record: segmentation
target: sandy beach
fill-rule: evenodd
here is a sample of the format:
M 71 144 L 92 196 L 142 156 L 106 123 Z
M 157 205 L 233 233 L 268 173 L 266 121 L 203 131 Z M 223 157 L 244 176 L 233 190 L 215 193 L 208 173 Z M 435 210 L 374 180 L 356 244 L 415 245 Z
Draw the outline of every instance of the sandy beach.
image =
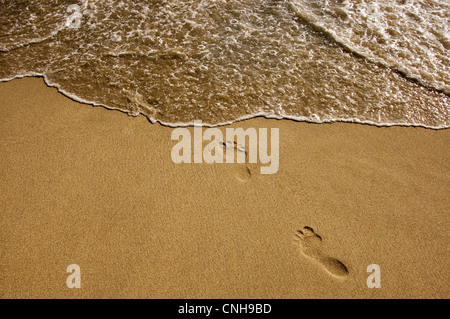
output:
M 413 127 L 380 127 L 349 123 L 315 124 L 258 118 L 235 123 L 228 127 L 280 128 L 280 170 L 274 175 L 258 175 L 257 164 L 174 164 L 171 158 L 173 128 L 151 123 L 143 116 L 132 117 L 120 112 L 78 103 L 47 87 L 42 78 L 24 78 L 0 84 L 0 109 L 2 120 L 0 126 L 0 298 L 450 298 L 449 248 L 450 230 L 450 130 L 436 130 Z M 81 270 L 81 289 L 69 289 L 66 284 L 67 265 L 78 264 Z M 381 271 L 381 288 L 368 288 L 366 281 L 370 264 L 378 264 Z

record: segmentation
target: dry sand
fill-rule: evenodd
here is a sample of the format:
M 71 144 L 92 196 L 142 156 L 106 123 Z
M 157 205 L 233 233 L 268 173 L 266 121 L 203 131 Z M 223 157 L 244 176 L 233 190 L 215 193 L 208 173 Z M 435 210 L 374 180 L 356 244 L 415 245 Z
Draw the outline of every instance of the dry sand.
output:
M 0 180 L 0 298 L 7 298 L 272 298 L 450 298 L 449 237 L 450 130 L 436 130 L 408 127 L 383 127 L 340 123 L 320 125 L 258 118 L 236 123 L 232 127 L 276 127 L 280 129 L 280 169 L 276 175 L 253 174 L 246 182 L 237 178 L 245 169 L 245 164 L 174 164 L 171 159 L 172 129 L 158 124 L 151 125 L 143 116 L 132 118 L 120 112 L 76 103 L 48 87 L 38 78 L 26 78 L 0 84 Z M 81 289 L 69 289 L 66 285 L 68 264 L 78 264 L 81 268 Z M 381 289 L 369 289 L 366 284 L 369 264 L 379 264 L 381 271 Z M 340 278 L 330 275 L 323 266 L 328 262 L 347 267 L 348 274 Z M 301 241 L 295 231 L 310 226 L 323 240 L 314 235 Z M 304 237 L 313 232 L 303 229 Z

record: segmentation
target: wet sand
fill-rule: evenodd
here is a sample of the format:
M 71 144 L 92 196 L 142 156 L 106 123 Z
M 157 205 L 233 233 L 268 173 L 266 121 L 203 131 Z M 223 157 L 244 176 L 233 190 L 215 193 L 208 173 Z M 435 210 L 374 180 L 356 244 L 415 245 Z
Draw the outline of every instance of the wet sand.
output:
M 231 127 L 271 127 L 280 129 L 280 169 L 275 175 L 261 175 L 251 167 L 253 174 L 245 179 L 240 178 L 247 170 L 245 164 L 173 164 L 170 151 L 176 142 L 171 140 L 172 128 L 150 123 L 143 116 L 131 117 L 119 112 L 77 103 L 46 86 L 41 78 L 26 78 L 0 84 L 0 178 L 0 298 L 450 298 L 449 239 L 450 130 L 437 130 L 409 127 L 379 127 L 349 123 L 313 124 L 259 118 L 235 123 Z M 74 263 L 81 267 L 81 289 L 68 289 L 66 267 Z M 369 289 L 366 284 L 367 266 L 378 263 L 381 270 L 381 288 Z

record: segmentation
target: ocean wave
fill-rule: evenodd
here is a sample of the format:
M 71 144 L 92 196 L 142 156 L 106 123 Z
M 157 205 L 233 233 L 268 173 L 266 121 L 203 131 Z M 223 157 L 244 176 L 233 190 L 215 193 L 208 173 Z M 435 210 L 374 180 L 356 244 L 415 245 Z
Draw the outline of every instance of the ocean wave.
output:
M 4 80 L 25 76 L 42 76 L 49 85 L 57 87 L 62 93 L 78 101 L 120 110 L 134 116 L 142 114 L 152 121 L 174 126 L 190 125 L 195 120 L 201 120 L 209 125 L 218 125 L 252 117 L 284 118 L 317 123 L 343 121 L 384 125 L 409 125 L 436 128 L 446 128 L 450 126 L 449 98 L 446 90 L 447 78 L 438 72 L 448 72 L 448 62 L 424 64 L 417 75 L 409 69 L 406 77 L 399 73 L 407 66 L 402 59 L 390 59 L 383 45 L 348 47 L 341 22 L 330 13 L 347 1 L 324 1 L 321 14 L 311 1 L 252 0 L 180 1 L 150 0 L 135 2 L 130 0 L 80 1 L 65 0 L 49 2 L 40 6 L 41 2 L 2 0 L 1 5 L 6 17 L 12 18 L 19 10 L 22 14 L 17 22 L 0 22 L 0 78 Z M 357 34 L 360 27 L 352 10 L 345 13 L 356 22 L 350 22 L 348 34 Z M 418 61 L 425 60 L 412 44 L 407 51 Z M 363 8 L 364 1 L 354 1 L 353 8 Z M 426 71 L 434 77 L 431 81 L 422 75 Z M 75 13 L 75 20 L 80 25 L 71 25 Z M 360 53 L 363 59 L 348 51 Z M 330 27 L 336 35 L 330 36 Z
M 349 50 L 373 62 L 396 70 L 410 79 L 414 79 L 423 85 L 449 94 L 450 90 L 450 57 L 448 53 L 450 46 L 450 25 L 449 21 L 450 11 L 450 3 L 446 1 L 428 0 L 385 0 L 381 1 L 365 0 L 291 0 L 290 5 L 291 9 L 301 18 Z

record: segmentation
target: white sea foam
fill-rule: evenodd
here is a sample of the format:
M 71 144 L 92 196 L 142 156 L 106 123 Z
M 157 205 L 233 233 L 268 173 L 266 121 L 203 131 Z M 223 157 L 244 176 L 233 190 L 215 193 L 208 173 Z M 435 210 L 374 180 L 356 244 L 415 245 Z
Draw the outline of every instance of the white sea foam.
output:
M 188 126 L 199 118 L 208 126 L 220 125 L 257 116 L 320 123 L 340 121 L 384 125 L 407 125 L 434 128 L 449 128 L 450 114 L 448 90 L 448 2 L 416 0 L 395 1 L 299 0 L 215 0 L 180 0 L 112 1 L 87 0 L 78 2 L 81 18 L 78 28 L 68 28 L 66 22 L 69 16 L 67 9 L 74 1 L 29 1 L 30 5 L 21 9 L 18 2 L 3 0 L 4 18 L 0 24 L 0 77 L 5 81 L 22 76 L 42 76 L 47 84 L 57 87 L 59 91 L 77 101 L 123 111 L 134 116 L 143 113 L 150 121 L 172 126 Z

